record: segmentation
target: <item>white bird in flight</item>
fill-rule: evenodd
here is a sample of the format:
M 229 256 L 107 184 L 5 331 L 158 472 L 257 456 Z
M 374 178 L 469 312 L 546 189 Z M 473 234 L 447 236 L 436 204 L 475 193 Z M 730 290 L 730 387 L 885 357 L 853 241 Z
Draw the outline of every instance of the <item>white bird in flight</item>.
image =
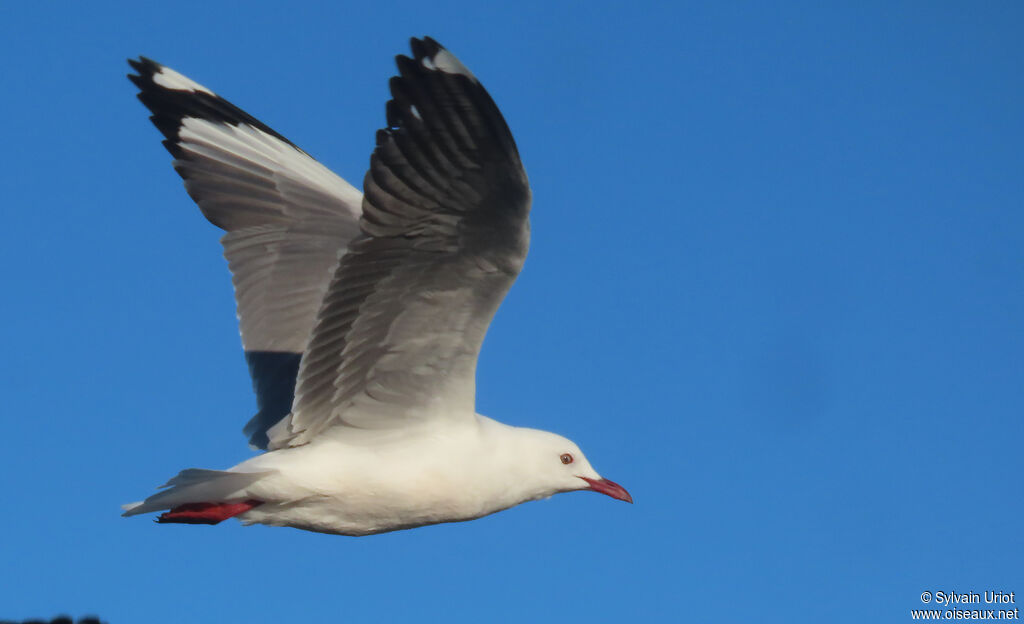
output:
M 128 61 L 137 73 L 129 75 L 159 131 L 190 196 L 210 222 L 227 232 L 221 239 L 233 278 L 241 336 L 259 408 L 244 430 L 253 446 L 267 451 L 225 471 L 186 469 L 144 501 L 125 506 L 125 516 L 161 511 L 158 522 L 214 524 L 233 516 L 241 521 L 345 535 L 366 535 L 439 523 L 469 520 L 561 492 L 592 490 L 632 503 L 628 491 L 597 473 L 574 442 L 553 433 L 503 424 L 475 412 L 475 371 L 480 347 L 495 312 L 522 267 L 528 249 L 531 194 L 514 140 L 497 106 L 475 76 L 449 51 L 429 37 L 411 40 L 412 57 L 396 56 L 399 75 L 390 80 L 391 99 L 386 106 L 387 127 L 378 131 L 363 194 L 272 129 L 187 77 L 144 57 Z

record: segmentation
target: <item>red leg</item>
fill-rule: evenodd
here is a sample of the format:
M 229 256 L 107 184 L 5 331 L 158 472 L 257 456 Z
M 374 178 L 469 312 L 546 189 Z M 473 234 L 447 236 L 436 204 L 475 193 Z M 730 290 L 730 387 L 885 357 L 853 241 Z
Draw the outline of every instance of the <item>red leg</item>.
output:
M 239 503 L 192 503 L 180 505 L 160 515 L 156 521 L 159 523 L 214 524 L 248 511 L 262 504 L 262 501 L 254 500 L 247 500 Z

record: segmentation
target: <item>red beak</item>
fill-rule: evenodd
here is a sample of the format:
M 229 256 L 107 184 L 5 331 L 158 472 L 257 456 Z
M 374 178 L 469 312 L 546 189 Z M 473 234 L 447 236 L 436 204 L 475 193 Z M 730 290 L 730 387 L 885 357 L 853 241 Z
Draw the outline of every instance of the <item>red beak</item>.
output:
M 620 485 L 612 481 L 605 479 L 596 480 L 585 477 L 579 477 L 589 484 L 589 489 L 609 496 L 618 500 L 624 501 L 630 503 L 634 503 L 631 495 Z

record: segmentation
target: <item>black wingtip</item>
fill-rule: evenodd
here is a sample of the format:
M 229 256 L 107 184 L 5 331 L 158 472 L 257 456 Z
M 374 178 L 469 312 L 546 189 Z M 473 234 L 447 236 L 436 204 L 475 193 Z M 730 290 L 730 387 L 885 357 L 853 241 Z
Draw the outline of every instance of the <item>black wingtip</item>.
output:
M 139 85 L 139 81 L 144 73 L 145 73 L 144 66 L 140 56 L 139 59 L 128 58 L 126 60 L 134 73 L 129 73 L 125 76 L 138 87 Z
M 439 51 L 445 49 L 444 46 L 437 42 L 436 40 L 429 36 L 425 36 L 421 39 L 429 48 L 431 54 L 435 54 Z
M 414 37 L 410 38 L 409 45 L 412 52 L 413 57 L 418 59 L 422 57 L 423 51 L 423 41 L 420 39 Z
M 390 79 L 389 86 L 392 97 L 386 107 L 387 128 L 377 133 L 377 146 L 381 147 L 394 139 L 407 151 L 412 150 L 410 141 L 433 145 L 431 158 L 440 157 L 451 163 L 464 163 L 467 158 L 466 153 L 492 149 L 494 157 L 504 158 L 520 169 L 518 151 L 504 118 L 482 84 L 454 54 L 430 36 L 410 39 L 411 56 L 399 55 L 395 57 L 398 75 Z
M 160 70 L 164 66 L 144 56 L 140 56 L 136 59 L 128 57 L 127 62 L 131 67 L 131 68 L 141 76 L 151 76 Z
M 131 58 L 125 59 L 135 73 L 127 73 L 126 77 L 141 91 L 145 89 L 145 85 L 153 83 L 153 76 L 160 71 L 164 66 L 144 56 L 140 55 L 137 59 Z
M 126 76 L 138 89 L 137 97 L 152 113 L 150 119 L 165 137 L 164 145 L 175 158 L 182 156 L 178 144 L 178 133 L 184 118 L 193 118 L 233 125 L 246 124 L 264 132 L 298 149 L 286 138 L 247 113 L 211 91 L 168 67 L 142 55 L 135 59 L 127 59 L 128 63 L 137 73 Z M 168 85 L 168 81 L 159 79 L 165 71 L 170 82 L 181 81 L 180 86 Z
M 413 54 L 413 58 L 418 62 L 426 58 L 432 58 L 442 51 L 447 49 L 434 39 L 428 36 L 424 36 L 421 38 L 410 38 L 410 48 Z

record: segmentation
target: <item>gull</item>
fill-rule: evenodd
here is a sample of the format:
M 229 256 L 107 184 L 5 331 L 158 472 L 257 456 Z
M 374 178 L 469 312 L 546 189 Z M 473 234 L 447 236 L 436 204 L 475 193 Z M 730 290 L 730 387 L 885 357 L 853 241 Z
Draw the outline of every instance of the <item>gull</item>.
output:
M 146 57 L 128 61 L 136 73 L 130 74 L 188 192 L 208 221 L 225 231 L 221 241 L 233 279 L 241 337 L 259 409 L 243 430 L 252 447 L 265 451 L 227 470 L 185 469 L 146 500 L 124 506 L 125 517 L 158 511 L 160 523 L 216 524 L 233 516 L 245 524 L 284 526 L 323 533 L 358 536 L 476 518 L 559 493 L 589 489 L 631 503 L 625 488 L 600 476 L 574 442 L 550 432 L 506 425 L 475 412 L 475 374 L 479 350 L 492 318 L 523 265 L 529 242 L 530 188 L 515 143 L 502 114 L 477 78 L 449 51 L 429 37 L 411 40 L 412 57 L 397 55 L 398 75 L 390 79 L 385 128 L 378 131 L 362 193 L 269 127 L 191 79 Z

